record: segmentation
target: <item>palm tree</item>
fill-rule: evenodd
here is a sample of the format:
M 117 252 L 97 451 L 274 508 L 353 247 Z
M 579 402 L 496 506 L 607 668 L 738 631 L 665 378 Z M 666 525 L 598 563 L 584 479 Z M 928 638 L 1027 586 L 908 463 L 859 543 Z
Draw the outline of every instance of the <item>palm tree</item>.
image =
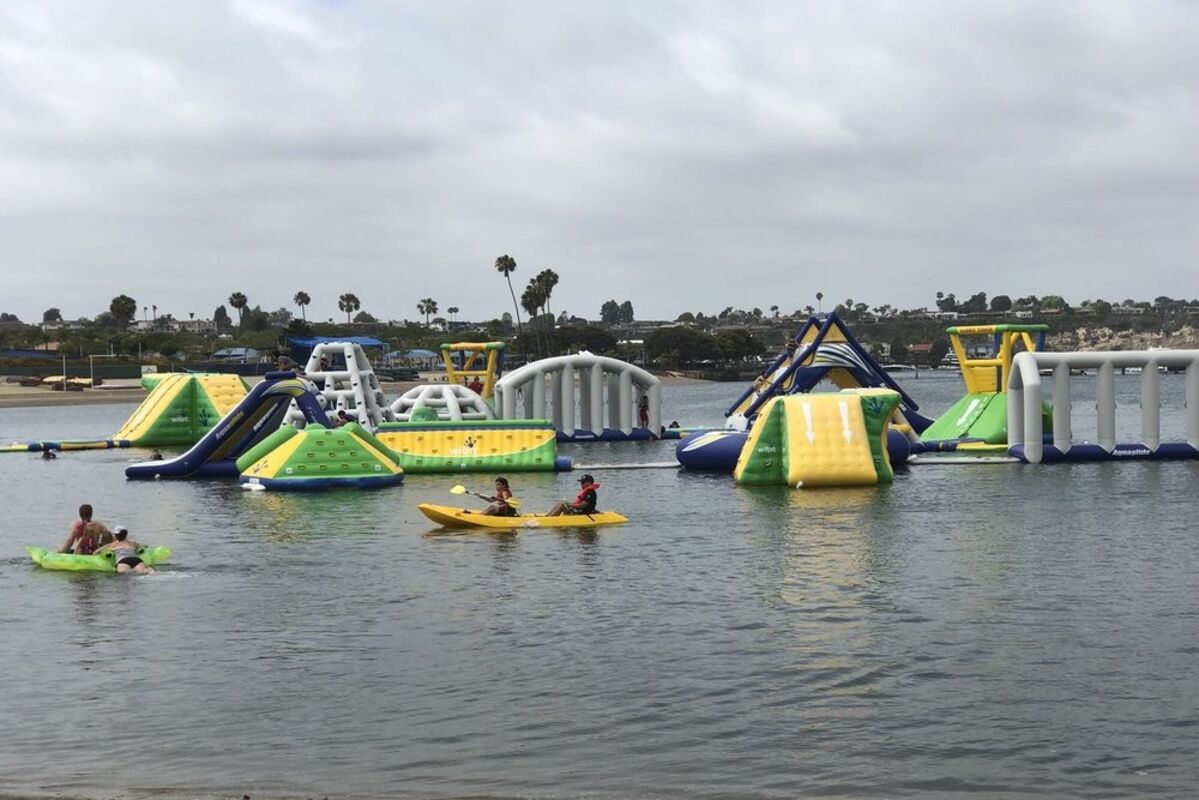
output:
M 771 305 L 770 310 L 772 313 L 773 318 L 777 319 L 779 315 L 779 305 Z
M 126 295 L 122 294 L 113 298 L 110 304 L 109 311 L 118 322 L 122 328 L 127 328 L 129 324 L 135 317 L 137 307 L 136 300 Z
M 426 327 L 429 327 L 429 317 L 437 312 L 438 308 L 437 302 L 431 298 L 425 298 L 417 303 L 418 312 L 424 314 L 426 319 Z
M 496 258 L 495 263 L 495 269 L 502 274 L 507 280 L 516 313 L 518 329 L 518 335 L 522 330 L 519 308 L 509 275 L 517 269 L 517 263 L 513 258 L 506 254 Z
M 351 323 L 351 314 L 361 308 L 359 299 L 353 293 L 346 293 L 339 296 L 338 306 L 341 311 L 347 314 L 347 324 Z
M 822 306 L 821 302 L 824 296 L 822 292 L 817 292 L 815 296 L 818 302 L 818 311 L 822 312 Z
M 157 320 L 157 306 L 153 303 L 151 307 L 152 310 L 151 319 L 155 321 Z
M 298 291 L 293 298 L 293 302 L 301 309 L 302 315 L 302 320 L 306 323 L 306 314 L 305 307 L 311 302 L 310 297 L 305 291 Z
M 549 300 L 553 290 L 559 282 L 559 276 L 553 269 L 545 269 L 538 274 L 536 278 L 540 290 L 543 295 L 543 309 L 549 314 Z
M 543 308 L 546 301 L 543 290 L 535 278 L 530 280 L 521 298 L 521 305 L 529 314 L 532 321 L 536 320 L 539 309 Z M 542 354 L 541 338 L 538 325 L 531 323 L 531 329 L 534 334 L 538 355 Z
M 457 306 L 452 306 L 447 308 L 447 312 L 450 316 L 451 323 L 455 321 L 455 317 L 460 310 Z
M 247 298 L 245 294 L 240 292 L 233 292 L 228 299 L 230 306 L 236 309 L 239 315 L 239 326 L 241 325 L 243 316 L 243 311 L 247 304 Z

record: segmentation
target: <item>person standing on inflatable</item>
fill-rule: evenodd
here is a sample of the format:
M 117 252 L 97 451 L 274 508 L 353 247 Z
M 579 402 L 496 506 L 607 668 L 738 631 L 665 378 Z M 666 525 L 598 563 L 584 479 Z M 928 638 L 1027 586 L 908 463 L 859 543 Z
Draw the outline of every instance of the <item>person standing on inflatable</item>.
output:
M 597 491 L 600 486 L 590 474 L 585 474 L 578 480 L 581 486 L 580 491 L 574 501 L 562 501 L 558 503 L 548 512 L 547 516 L 556 516 L 566 514 L 574 515 L 578 514 L 587 515 L 595 512 L 597 504 Z

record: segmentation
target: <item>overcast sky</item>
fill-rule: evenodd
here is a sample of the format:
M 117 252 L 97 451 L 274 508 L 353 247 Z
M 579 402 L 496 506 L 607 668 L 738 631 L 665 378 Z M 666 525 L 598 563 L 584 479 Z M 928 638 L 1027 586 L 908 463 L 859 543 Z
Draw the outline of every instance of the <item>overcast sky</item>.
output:
M 309 318 L 337 317 L 336 297 L 350 290 L 379 318 L 417 318 L 416 301 L 429 296 L 468 319 L 489 319 L 512 307 L 505 284 L 491 265 L 502 252 L 517 259 L 516 290 L 547 266 L 561 275 L 551 308 L 595 318 L 604 299 L 632 299 L 639 319 L 778 304 L 786 312 L 815 302 L 814 295 L 907 307 L 931 305 L 936 291 L 1064 295 L 1069 301 L 1199 295 L 1199 4 L 1188 2 L 616 2 L 305 2 L 301 0 L 4 0 L 0 13 L 0 308 L 29 320 L 55 305 L 68 317 L 97 315 L 122 291 L 166 314 L 206 317 L 235 290 L 268 310 L 288 305 L 298 289 L 312 295 Z

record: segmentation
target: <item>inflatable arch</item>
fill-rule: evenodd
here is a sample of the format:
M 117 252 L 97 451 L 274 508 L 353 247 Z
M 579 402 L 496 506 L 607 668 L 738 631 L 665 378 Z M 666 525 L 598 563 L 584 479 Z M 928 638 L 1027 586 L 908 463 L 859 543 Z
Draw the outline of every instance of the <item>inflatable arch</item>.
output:
M 404 393 L 391 404 L 390 411 L 394 420 L 399 422 L 436 420 L 449 421 L 490 420 L 496 417 L 491 408 L 479 394 L 464 386 L 451 383 L 443 384 L 426 384 L 415 387 Z
M 661 428 L 661 393 L 659 379 L 643 369 L 624 361 L 583 351 L 574 355 L 547 358 L 532 363 L 504 375 L 495 386 L 496 411 L 502 419 L 551 419 L 561 441 L 579 441 L 641 439 L 656 438 Z M 640 426 L 638 407 L 641 402 L 647 403 L 647 425 Z M 550 387 L 547 401 L 546 377 Z
M 1012 358 L 1006 385 L 1007 442 L 1010 454 L 1028 463 L 1040 463 L 1140 459 L 1199 459 L 1199 350 L 1150 350 L 1065 353 L 1033 351 L 1020 352 Z M 1117 442 L 1115 370 L 1140 368 L 1140 401 L 1141 433 L 1138 441 Z M 1071 389 L 1071 370 L 1096 369 L 1095 392 L 1097 442 L 1077 442 L 1073 436 Z M 1185 441 L 1163 441 L 1160 420 L 1161 399 L 1159 369 L 1184 370 Z M 1053 375 L 1052 442 L 1045 442 L 1045 418 L 1041 370 L 1051 370 Z

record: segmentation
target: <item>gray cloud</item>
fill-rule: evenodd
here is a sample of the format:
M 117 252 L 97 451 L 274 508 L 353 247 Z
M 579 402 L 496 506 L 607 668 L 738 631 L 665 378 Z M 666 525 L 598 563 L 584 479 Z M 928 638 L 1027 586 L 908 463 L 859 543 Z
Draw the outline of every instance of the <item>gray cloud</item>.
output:
M 414 319 L 421 296 L 462 307 L 463 318 L 491 318 L 506 309 L 507 290 L 489 265 L 500 252 L 517 257 L 519 283 L 546 266 L 563 275 L 553 306 L 593 317 L 606 297 L 632 298 L 640 316 L 672 317 L 684 310 L 807 305 L 815 294 L 907 306 L 927 304 L 935 291 L 1061 293 L 1072 299 L 1197 295 L 1199 140 L 1199 8 L 1183 2 L 1035 3 L 625 4 L 301 2 L 297 0 L 90 3 L 9 2 L 0 9 L 0 221 L 6 289 L 0 307 L 29 319 L 54 304 L 70 316 L 95 314 L 120 291 L 177 315 L 205 315 L 237 289 L 267 309 L 285 305 L 300 288 L 313 295 L 313 316 L 336 317 L 336 295 L 353 290 L 378 317 Z

